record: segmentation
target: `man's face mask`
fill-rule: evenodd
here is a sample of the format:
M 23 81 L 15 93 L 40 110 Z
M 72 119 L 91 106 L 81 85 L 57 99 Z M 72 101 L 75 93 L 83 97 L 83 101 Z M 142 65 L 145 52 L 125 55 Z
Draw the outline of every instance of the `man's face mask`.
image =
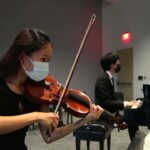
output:
M 121 68 L 121 64 L 116 64 L 115 73 L 118 73 L 119 72 Z
M 49 73 L 49 63 L 47 62 L 42 62 L 34 61 L 27 56 L 27 57 L 31 62 L 33 65 L 33 70 L 27 70 L 24 66 L 23 64 L 22 66 L 25 71 L 25 72 L 28 76 L 30 78 L 35 81 L 40 81 L 44 79 Z

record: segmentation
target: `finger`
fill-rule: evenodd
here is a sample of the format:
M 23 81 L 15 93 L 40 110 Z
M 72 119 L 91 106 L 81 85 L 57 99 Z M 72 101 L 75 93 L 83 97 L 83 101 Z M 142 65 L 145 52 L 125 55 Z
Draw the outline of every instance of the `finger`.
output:
M 93 107 L 91 103 L 90 106 L 90 113 L 93 109 Z
M 92 107 L 93 111 L 97 109 L 97 106 L 93 104 L 92 103 Z
M 54 119 L 53 122 L 57 128 L 59 121 L 58 119 Z
M 97 104 L 98 109 L 103 112 L 105 110 L 103 108 L 98 105 Z
M 58 114 L 52 113 L 50 113 L 50 118 L 55 119 L 59 119 L 59 118 Z
M 99 106 L 97 106 L 97 109 L 98 119 L 104 111 L 104 109 L 103 109 Z

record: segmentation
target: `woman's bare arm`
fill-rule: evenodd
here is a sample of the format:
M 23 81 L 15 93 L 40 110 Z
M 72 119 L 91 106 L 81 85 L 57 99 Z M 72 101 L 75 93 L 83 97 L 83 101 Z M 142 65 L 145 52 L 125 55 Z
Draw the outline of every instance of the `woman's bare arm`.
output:
M 57 122 L 55 123 L 57 124 L 58 117 L 52 113 L 44 112 L 31 112 L 33 113 L 21 114 L 23 115 L 9 116 L 0 116 L 0 134 L 4 134 L 15 131 L 30 125 L 34 123 L 34 122 L 38 122 L 39 123 L 47 128 L 49 128 L 53 122 Z
M 38 113 L 34 112 L 35 113 L 30 113 L 21 115 L 13 116 L 0 116 L 0 134 L 4 134 L 20 129 L 29 125 L 33 123 L 38 120 Z
M 43 138 L 46 143 L 50 143 L 67 135 L 75 130 L 81 126 L 93 120 L 98 119 L 103 112 L 104 110 L 98 106 L 92 106 L 92 110 L 93 109 L 85 118 L 81 119 L 78 121 L 72 124 L 67 125 L 59 128 L 54 128 L 53 130 L 53 127 L 48 129 L 47 129 L 41 125 L 39 123 L 39 125 L 41 132 Z M 41 108 L 46 111 L 47 108 L 46 107 L 44 108 L 45 107 Z

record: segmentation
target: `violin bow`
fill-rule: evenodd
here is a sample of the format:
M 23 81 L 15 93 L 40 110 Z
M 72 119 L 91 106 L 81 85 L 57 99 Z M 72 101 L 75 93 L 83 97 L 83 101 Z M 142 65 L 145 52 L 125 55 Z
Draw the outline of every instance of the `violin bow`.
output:
M 74 72 L 75 68 L 77 64 L 77 62 L 81 53 L 82 49 L 88 34 L 96 18 L 96 15 L 94 14 L 92 14 L 92 16 L 90 20 L 86 30 L 84 36 L 82 40 L 79 48 L 73 63 L 67 78 L 65 85 L 60 97 L 58 102 L 55 108 L 54 113 L 56 113 L 57 114 L 60 107 L 63 101 L 64 96 L 67 90 L 69 85 Z M 123 123 L 125 122 L 120 122 L 120 119 L 119 119 L 113 115 L 113 114 L 106 110 L 105 109 L 101 116 L 100 120 L 104 120 L 101 118 L 105 118 L 109 120 L 111 119 L 112 120 L 116 123 L 117 123 L 118 127 L 118 132 L 121 129 L 125 129 L 127 128 L 126 124 L 125 127 Z M 108 122 L 109 124 L 111 123 L 109 122 Z
M 96 15 L 94 14 L 92 14 L 91 18 L 88 25 L 83 38 L 82 40 L 79 48 L 73 63 L 67 78 L 65 85 L 60 97 L 58 102 L 55 108 L 54 113 L 58 113 L 58 109 L 59 109 L 63 101 L 64 96 L 70 83 L 72 77 L 76 66 L 77 64 L 78 59 L 79 61 L 79 57 L 81 53 L 82 49 L 88 34 L 96 18 Z

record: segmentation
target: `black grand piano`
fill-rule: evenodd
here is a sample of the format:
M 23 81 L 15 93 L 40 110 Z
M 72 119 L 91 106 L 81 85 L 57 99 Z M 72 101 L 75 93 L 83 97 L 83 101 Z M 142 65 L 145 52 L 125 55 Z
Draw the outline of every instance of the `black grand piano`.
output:
M 124 112 L 124 120 L 127 122 L 128 126 L 129 134 L 131 139 L 131 141 L 134 136 L 137 130 L 138 130 L 138 126 L 147 126 L 149 130 L 150 128 L 150 84 L 143 84 L 143 93 L 144 97 L 142 98 L 138 98 L 143 101 L 143 105 L 140 108 L 136 109 L 126 109 Z

